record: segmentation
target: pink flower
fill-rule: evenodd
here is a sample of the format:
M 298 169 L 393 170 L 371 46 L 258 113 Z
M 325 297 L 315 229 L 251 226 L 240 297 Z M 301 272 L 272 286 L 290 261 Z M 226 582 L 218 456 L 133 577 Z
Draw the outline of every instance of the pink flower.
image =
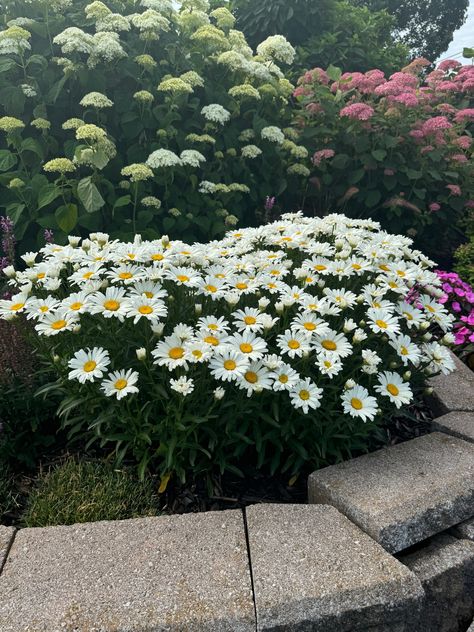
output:
M 353 103 L 341 109 L 340 116 L 346 116 L 350 118 L 355 120 L 366 121 L 372 117 L 375 113 L 374 109 L 370 106 L 366 104 L 362 103 Z
M 452 195 L 456 196 L 460 196 L 462 192 L 461 193 L 461 188 L 457 185 L 451 184 L 449 184 L 445 187 L 449 189 Z
M 431 212 L 435 212 L 439 210 L 440 210 L 441 207 L 439 203 L 434 202 L 429 205 L 429 209 Z M 443 288 L 444 290 L 444 285 Z
M 474 108 L 466 108 L 468 109 L 459 110 L 454 118 L 455 122 L 461 122 L 465 120 L 474 119 Z
M 395 174 L 395 170 L 389 168 L 385 168 L 384 171 L 384 175 L 391 176 L 393 176 Z
M 454 114 L 458 111 L 457 110 L 453 105 L 446 103 L 441 103 L 436 106 L 436 109 L 443 113 L 444 114 Z
M 473 209 L 474 207 L 474 200 L 467 200 L 465 203 L 465 208 Z
M 433 145 L 427 145 L 421 149 L 420 152 L 422 154 L 428 153 L 434 150 L 435 149 Z
M 457 68 L 461 67 L 462 64 L 460 62 L 453 60 L 448 59 L 443 61 L 438 65 L 437 69 L 442 71 L 446 71 Z
M 432 134 L 439 130 L 448 129 L 452 128 L 452 123 L 444 116 L 437 116 L 427 120 L 422 124 L 421 128 L 425 135 Z
M 324 109 L 322 105 L 318 103 L 313 102 L 306 105 L 305 108 L 310 114 L 316 114 L 320 113 L 324 111 Z
M 468 158 L 463 154 L 455 154 L 450 157 L 451 159 L 452 160 L 459 163 L 464 163 L 468 162 Z
M 389 101 L 399 103 L 407 107 L 416 107 L 419 103 L 418 99 L 414 93 L 406 92 L 401 94 L 389 97 Z
M 331 158 L 335 155 L 335 151 L 331 149 L 324 149 L 316 152 L 314 153 L 312 161 L 315 166 L 319 166 L 323 160 Z
M 457 91 L 460 89 L 459 88 L 458 84 L 452 81 L 441 81 L 436 85 L 436 89 L 439 91 Z
M 454 144 L 460 148 L 463 149 L 469 149 L 471 145 L 472 139 L 468 136 L 461 136 L 454 140 Z
M 295 97 L 304 96 L 308 96 L 312 94 L 312 91 L 310 87 L 304 86 L 298 86 L 293 92 L 293 96 Z

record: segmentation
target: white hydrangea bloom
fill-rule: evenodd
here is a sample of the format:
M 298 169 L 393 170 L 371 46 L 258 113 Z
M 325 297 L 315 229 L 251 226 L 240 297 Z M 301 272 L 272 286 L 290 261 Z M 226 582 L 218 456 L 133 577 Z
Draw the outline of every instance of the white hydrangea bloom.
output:
M 275 126 L 266 126 L 261 131 L 261 138 L 277 144 L 281 144 L 285 141 L 285 137 L 281 129 Z
M 219 104 L 211 104 L 202 108 L 201 113 L 206 120 L 224 125 L 228 121 L 230 120 L 230 112 L 223 107 Z
M 247 145 L 243 147 L 242 146 L 241 154 L 243 158 L 253 159 L 257 158 L 261 153 L 262 155 L 262 150 L 258 147 L 255 145 Z
M 93 37 L 93 48 L 90 56 L 88 60 L 88 64 L 90 67 L 94 67 L 101 62 L 109 63 L 116 60 L 127 56 L 120 42 L 118 34 L 113 32 L 98 32 Z
M 94 40 L 93 36 L 76 27 L 69 27 L 53 38 L 53 42 L 61 47 L 62 54 L 77 53 L 91 54 L 94 47 Z
M 192 167 L 199 167 L 202 162 L 206 162 L 206 158 L 199 152 L 195 150 L 190 149 L 188 150 L 183 150 L 180 155 L 180 159 L 183 165 L 188 165 Z
M 292 45 L 288 42 L 284 36 L 280 35 L 274 35 L 269 37 L 257 46 L 257 53 L 267 60 L 289 64 L 293 63 L 296 53 Z
M 153 152 L 149 156 L 146 162 L 147 165 L 153 169 L 157 169 L 165 167 L 172 167 L 177 166 L 182 164 L 181 159 L 172 151 L 165 149 L 161 148 Z
M 103 108 L 112 107 L 114 103 L 103 94 L 98 92 L 92 92 L 85 95 L 80 101 L 80 105 L 84 107 L 94 107 L 99 109 Z

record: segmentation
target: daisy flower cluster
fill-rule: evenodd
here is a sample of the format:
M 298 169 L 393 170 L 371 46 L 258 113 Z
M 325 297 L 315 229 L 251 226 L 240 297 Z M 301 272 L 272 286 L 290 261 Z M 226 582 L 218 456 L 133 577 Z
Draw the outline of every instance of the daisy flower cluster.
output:
M 89 240 L 70 237 L 68 246 L 48 244 L 38 253 L 26 253 L 24 270 L 7 269 L 13 297 L 0 301 L 0 316 L 7 320 L 22 316 L 33 321 L 40 345 L 59 358 L 55 362 L 70 388 L 92 388 L 105 397 L 120 400 L 134 396 L 139 404 L 149 401 L 158 383 L 164 396 L 186 398 L 192 408 L 203 400 L 228 398 L 245 411 L 245 401 L 260 396 L 278 397 L 282 407 L 320 421 L 319 408 L 323 407 L 324 416 L 358 418 L 365 423 L 411 402 L 426 375 L 453 370 L 453 363 L 444 343 L 452 342 L 451 326 L 454 319 L 439 301 L 441 280 L 431 269 L 432 263 L 418 251 L 410 249 L 410 239 L 385 233 L 372 221 L 355 221 L 336 214 L 323 219 L 308 219 L 299 214 L 286 214 L 281 221 L 262 227 L 231 231 L 221 241 L 190 245 L 164 237 L 155 241 L 119 242 L 102 233 L 90 235 Z M 416 306 L 409 298 L 416 287 Z M 432 332 L 442 332 L 439 341 Z

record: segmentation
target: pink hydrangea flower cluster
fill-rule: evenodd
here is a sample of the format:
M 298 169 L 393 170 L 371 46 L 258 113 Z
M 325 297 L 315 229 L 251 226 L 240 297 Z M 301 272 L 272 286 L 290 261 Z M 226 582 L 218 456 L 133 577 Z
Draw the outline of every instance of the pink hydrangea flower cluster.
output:
M 355 120 L 366 121 L 370 119 L 374 115 L 375 111 L 374 108 L 367 104 L 363 103 L 351 103 L 340 110 L 340 116 L 344 117 L 345 116 Z
M 331 149 L 324 149 L 315 152 L 312 159 L 314 165 L 319 166 L 323 160 L 329 159 L 335 156 L 335 151 Z
M 470 343 L 474 343 L 474 289 L 467 283 L 462 280 L 457 273 L 438 270 L 437 274 L 443 282 L 442 287 L 444 294 L 438 301 L 444 305 L 455 315 L 458 320 L 454 329 L 456 345 L 464 345 Z

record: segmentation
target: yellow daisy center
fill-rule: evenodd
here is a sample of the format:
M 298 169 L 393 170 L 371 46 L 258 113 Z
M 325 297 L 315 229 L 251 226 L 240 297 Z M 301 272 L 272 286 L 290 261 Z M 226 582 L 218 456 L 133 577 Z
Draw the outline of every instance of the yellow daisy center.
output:
M 147 291 L 149 292 L 144 292 L 144 294 L 148 299 L 152 299 L 154 295 L 153 292 L 151 292 Z
M 240 290 L 244 290 L 248 288 L 248 286 L 247 284 L 243 282 L 238 282 L 235 287 Z
M 208 325 L 208 328 L 213 331 L 217 331 L 218 329 L 218 325 L 214 323 L 212 323 Z
M 61 319 L 56 321 L 55 321 L 51 324 L 51 328 L 55 330 L 59 330 L 65 327 L 66 327 L 67 323 L 65 320 Z
M 300 345 L 299 341 L 295 340 L 296 339 L 292 339 L 288 341 L 288 347 L 292 349 L 296 349 L 300 348 L 301 345 Z
M 363 267 L 362 266 L 356 263 L 353 263 L 352 266 L 353 269 L 355 270 L 359 270 Z
M 86 279 L 87 280 L 91 278 L 92 277 L 94 273 L 92 272 L 87 272 L 83 274 L 83 279 Z
M 189 277 L 186 275 L 177 275 L 177 279 L 181 282 L 184 282 L 182 283 L 189 281 Z
M 299 397 L 304 401 L 308 400 L 310 398 L 310 394 L 306 389 L 302 389 L 299 393 Z
M 326 266 L 322 264 L 317 264 L 313 266 L 316 271 L 322 271 L 327 269 L 327 266 Z
M 280 275 L 281 274 L 280 270 L 276 269 L 275 269 L 271 271 L 271 275 L 276 276 Z
M 245 324 L 250 325 L 252 325 L 256 323 L 256 318 L 252 316 L 245 316 L 244 319 Z
M 211 335 L 204 338 L 204 342 L 205 342 L 212 345 L 213 346 L 218 346 L 219 344 L 219 339 L 214 336 Z
M 324 362 L 324 366 L 329 369 L 332 365 L 331 362 L 330 362 L 326 360 Z
M 115 383 L 114 385 L 117 390 L 123 390 L 127 385 L 127 380 L 123 379 L 118 379 Z
M 406 320 L 413 320 L 413 315 L 408 312 L 403 312 L 404 317 L 405 315 Z
M 379 268 L 382 270 L 386 272 L 390 271 L 389 270 L 389 267 L 385 264 L 381 264 L 380 263 Z
M 247 343 L 241 343 L 239 348 L 242 352 L 247 354 L 252 352 L 253 351 L 253 347 L 251 344 Z
M 184 349 L 180 347 L 174 347 L 169 350 L 168 354 L 171 359 L 175 360 L 180 359 L 183 357 L 184 353 Z
M 41 306 L 39 309 L 40 312 L 45 313 L 49 311 L 49 307 L 45 305 L 46 306 Z
M 106 300 L 103 305 L 106 310 L 111 311 L 116 311 L 120 308 L 120 304 L 118 301 L 114 300 Z
M 436 311 L 435 310 L 432 306 L 428 305 L 425 305 L 425 309 L 432 313 Z
M 391 395 L 396 396 L 399 394 L 399 390 L 398 387 L 393 384 L 387 384 L 386 388 Z
M 133 277 L 133 274 L 129 272 L 122 272 L 118 274 L 119 278 L 123 280 L 127 280 Z
M 25 304 L 26 303 L 16 303 L 12 305 L 11 304 L 10 309 L 12 311 L 17 311 L 23 308 Z
M 151 306 L 147 305 L 143 305 L 139 307 L 138 310 L 141 314 L 146 315 L 150 314 L 153 312 L 153 308 Z
M 402 346 L 401 349 L 401 354 L 404 355 L 408 355 L 408 349 L 404 346 Z
M 388 285 L 392 288 L 397 288 L 398 286 L 399 285 L 395 282 L 390 282 Z
M 305 278 L 305 282 L 307 283 L 311 283 L 313 280 L 313 278 L 308 276 L 308 277 Z
M 363 408 L 363 404 L 361 400 L 357 398 L 352 398 L 350 403 L 353 408 L 357 410 L 361 410 Z
M 201 350 L 197 349 L 196 349 L 192 351 L 192 355 L 197 358 L 201 358 L 203 354 Z
M 134 260 L 136 257 L 137 256 L 133 253 L 129 253 L 128 252 L 127 257 L 130 259 Z
M 284 374 L 283 374 L 278 377 L 280 378 L 278 378 L 281 383 L 286 384 L 288 381 L 288 376 Z
M 247 371 L 244 376 L 247 382 L 254 384 L 258 381 L 258 376 L 255 372 L 251 371 Z
M 41 279 L 45 278 L 46 274 L 44 273 L 38 273 L 37 275 L 37 279 Z
M 316 328 L 316 324 L 315 324 L 312 322 L 305 322 L 303 325 L 306 330 L 310 331 L 314 331 Z
M 224 368 L 229 371 L 231 371 L 235 369 L 236 367 L 237 366 L 235 361 L 233 360 L 228 360 L 224 361 Z
M 75 302 L 70 305 L 70 309 L 73 311 L 78 311 L 83 305 L 83 303 L 81 302 Z
M 387 329 L 388 326 L 386 322 L 382 320 L 378 319 L 375 322 L 378 327 L 382 329 Z
M 151 255 L 151 260 L 156 261 L 161 261 L 165 258 L 164 257 L 161 253 L 158 253 Z
M 95 361 L 91 360 L 90 360 L 86 362 L 83 367 L 84 372 L 88 372 L 87 373 L 91 372 L 96 368 L 97 364 Z
M 213 285 L 206 285 L 205 288 L 208 291 L 212 293 L 215 293 L 217 291 L 217 287 Z
M 325 340 L 321 343 L 324 349 L 331 351 L 335 351 L 337 348 L 337 346 L 335 342 L 331 340 Z
M 225 278 L 225 274 L 221 273 L 217 273 L 213 276 L 215 276 L 215 278 L 221 279 Z

